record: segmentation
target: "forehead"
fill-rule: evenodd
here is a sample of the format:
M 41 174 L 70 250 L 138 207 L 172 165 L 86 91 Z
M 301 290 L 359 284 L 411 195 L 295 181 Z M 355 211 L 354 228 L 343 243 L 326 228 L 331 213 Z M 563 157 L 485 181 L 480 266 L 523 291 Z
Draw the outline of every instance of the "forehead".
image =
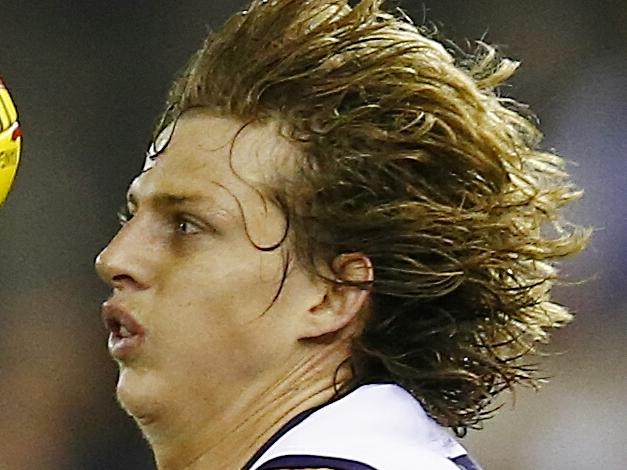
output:
M 296 146 L 281 135 L 280 124 L 276 121 L 247 123 L 233 118 L 216 116 L 205 110 L 192 110 L 183 114 L 176 124 L 170 141 L 165 150 L 153 159 L 147 159 L 144 171 L 133 183 L 130 192 L 150 193 L 154 192 L 175 194 L 182 191 L 200 193 L 216 190 L 210 186 L 224 186 L 235 191 L 239 187 L 257 188 L 270 183 L 280 169 L 292 166 L 286 163 L 293 160 L 297 152 Z

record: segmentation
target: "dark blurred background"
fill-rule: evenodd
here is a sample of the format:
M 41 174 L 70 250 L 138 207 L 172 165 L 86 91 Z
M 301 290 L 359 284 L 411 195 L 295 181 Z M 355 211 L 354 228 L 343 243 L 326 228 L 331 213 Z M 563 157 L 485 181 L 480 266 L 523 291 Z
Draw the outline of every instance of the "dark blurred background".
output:
M 133 424 L 117 408 L 114 398 L 115 368 L 106 351 L 106 335 L 100 319 L 99 304 L 108 294 L 93 272 L 92 260 L 116 230 L 116 213 L 130 179 L 140 170 L 150 131 L 170 83 L 211 26 L 215 27 L 244 2 L 223 0 L 186 0 L 182 2 L 151 0 L 93 2 L 75 0 L 18 2 L 0 3 L 0 70 L 18 105 L 25 138 L 23 162 L 16 185 L 0 215 L 0 470 L 83 469 L 152 469 L 151 457 Z M 522 67 L 508 92 L 530 105 L 539 116 L 546 135 L 545 145 L 568 157 L 577 182 L 586 189 L 586 196 L 570 214 L 574 220 L 597 227 L 588 253 L 563 266 L 567 280 L 591 279 L 586 284 L 559 289 L 558 297 L 578 312 L 576 323 L 556 333 L 549 351 L 561 353 L 544 360 L 545 371 L 553 377 L 539 394 L 526 391 L 508 397 L 498 416 L 463 441 L 487 470 L 624 469 L 627 461 L 627 312 L 627 156 L 627 2 L 575 0 L 449 0 L 407 1 L 403 4 L 417 22 L 431 21 L 458 43 L 480 38 L 501 45 L 504 54 L 522 60 Z

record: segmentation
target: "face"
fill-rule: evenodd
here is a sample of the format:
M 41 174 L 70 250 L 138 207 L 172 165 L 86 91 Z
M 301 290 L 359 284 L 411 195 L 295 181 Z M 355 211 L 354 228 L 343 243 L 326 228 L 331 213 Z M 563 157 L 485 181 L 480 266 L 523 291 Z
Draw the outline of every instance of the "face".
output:
M 271 382 L 294 366 L 299 333 L 298 312 L 307 308 L 308 292 L 315 292 L 316 282 L 301 268 L 291 261 L 283 288 L 274 302 L 286 266 L 287 242 L 275 249 L 263 250 L 258 248 L 277 244 L 284 236 L 287 221 L 281 211 L 264 196 L 262 188 L 284 159 L 293 156 L 294 149 L 280 137 L 276 127 L 269 125 L 246 125 L 234 120 L 216 117 L 204 111 L 192 111 L 184 114 L 178 122 L 167 148 L 153 161 L 148 160 L 145 169 L 131 184 L 128 194 L 130 218 L 96 260 L 96 266 L 100 275 L 114 291 L 104 310 L 113 332 L 109 347 L 120 368 L 117 390 L 119 401 L 139 420 L 149 421 L 161 418 L 170 413 L 194 420 L 194 404 L 203 403 L 203 413 L 213 413 L 232 401 L 233 396 L 255 383 Z

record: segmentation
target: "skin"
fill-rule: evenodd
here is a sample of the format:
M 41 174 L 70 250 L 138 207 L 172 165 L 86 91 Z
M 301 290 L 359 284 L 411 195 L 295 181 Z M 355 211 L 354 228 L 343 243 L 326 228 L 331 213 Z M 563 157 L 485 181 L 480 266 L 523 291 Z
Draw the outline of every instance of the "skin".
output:
M 259 192 L 278 168 L 288 168 L 299 151 L 279 134 L 277 123 L 244 125 L 235 119 L 215 116 L 206 110 L 191 110 L 180 117 L 167 148 L 133 181 L 129 190 L 129 212 L 133 215 L 96 259 L 97 272 L 112 289 L 111 301 L 123 306 L 146 328 L 145 342 L 125 360 L 119 362 L 118 401 L 136 421 L 151 444 L 159 469 L 239 469 L 275 431 L 297 413 L 328 401 L 333 396 L 333 376 L 339 364 L 350 355 L 350 339 L 359 332 L 360 314 L 367 302 L 367 291 L 332 285 L 309 273 L 292 256 L 283 288 L 273 304 L 290 249 L 288 240 L 275 250 L 263 251 L 252 245 L 270 246 L 281 240 L 286 226 L 285 215 Z M 339 256 L 324 272 L 356 280 L 372 279 L 372 268 L 366 256 L 353 252 Z M 342 370 L 340 381 L 348 378 L 348 371 Z

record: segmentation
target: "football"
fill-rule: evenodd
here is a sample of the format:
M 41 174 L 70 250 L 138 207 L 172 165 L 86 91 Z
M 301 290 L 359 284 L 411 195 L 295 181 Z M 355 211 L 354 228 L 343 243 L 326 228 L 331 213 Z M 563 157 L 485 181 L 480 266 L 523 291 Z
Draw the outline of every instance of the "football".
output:
M 20 155 L 22 140 L 22 134 L 18 119 L 17 112 L 8 90 L 0 77 L 0 206 L 4 203 L 14 181 L 20 159 Z

